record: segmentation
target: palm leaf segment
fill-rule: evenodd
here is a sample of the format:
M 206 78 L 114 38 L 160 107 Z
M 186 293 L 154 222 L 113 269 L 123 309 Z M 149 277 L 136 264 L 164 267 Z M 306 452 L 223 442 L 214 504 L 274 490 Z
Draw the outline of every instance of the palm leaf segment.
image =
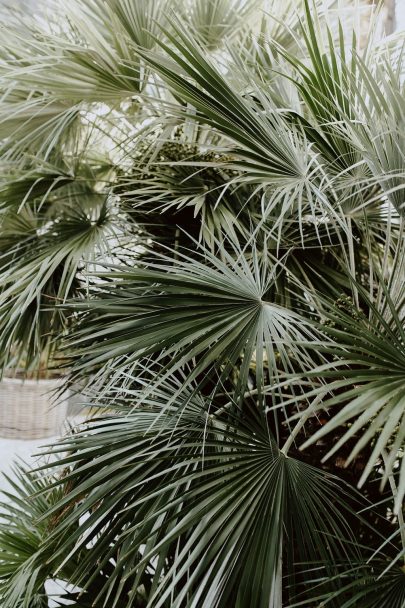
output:
M 124 418 L 114 416 L 92 423 L 85 431 L 65 440 L 58 450 L 66 450 L 72 455 L 62 458 L 60 465 L 65 467 L 64 482 L 74 482 L 72 489 L 53 511 L 65 513 L 43 546 L 54 546 L 54 569 L 71 547 L 71 556 L 84 550 L 84 556 L 73 576 L 74 582 L 86 589 L 96 575 L 111 559 L 115 563 L 114 570 L 96 600 L 103 606 L 133 606 L 139 593 L 139 585 L 149 573 L 148 606 L 278 606 L 277 594 L 281 584 L 280 564 L 283 534 L 288 538 L 287 559 L 298 559 L 292 539 L 297 538 L 301 559 L 321 559 L 341 550 L 340 543 L 349 533 L 342 514 L 335 501 L 339 492 L 334 480 L 306 464 L 284 456 L 275 445 L 263 416 L 246 404 L 232 413 L 213 409 L 194 391 L 185 410 L 181 411 L 177 404 L 168 408 L 179 385 L 166 381 L 151 398 L 144 398 L 142 392 L 128 392 L 139 405 Z M 90 515 L 84 525 L 58 546 L 58 539 L 71 529 L 71 524 L 86 513 Z
M 328 314 L 330 327 L 326 330 L 335 342 L 332 348 L 326 347 L 334 358 L 333 362 L 314 369 L 311 374 L 325 381 L 325 385 L 309 393 L 307 397 L 312 398 L 317 394 L 325 395 L 330 392 L 332 396 L 323 399 L 321 407 L 332 412 L 331 419 L 304 443 L 303 448 L 316 442 L 327 434 L 343 427 L 344 431 L 325 456 L 324 461 L 334 454 L 347 442 L 355 442 L 346 463 L 348 466 L 356 457 L 360 451 L 374 442 L 368 462 L 359 481 L 361 487 L 383 457 L 384 461 L 383 486 L 394 469 L 400 464 L 399 485 L 396 492 L 395 509 L 400 510 L 405 493 L 405 463 L 401 455 L 405 434 L 405 362 L 403 317 L 399 312 L 403 306 L 403 296 L 395 304 L 387 288 L 383 286 L 384 298 L 379 307 L 371 300 L 366 292 L 357 286 L 362 296 L 361 305 L 370 311 L 370 319 L 347 298 L 344 306 L 331 308 Z
M 67 478 L 54 482 L 68 493 L 53 508 L 53 532 L 45 537 L 36 562 L 28 564 L 35 576 L 3 591 L 7 608 L 27 604 L 34 588 L 41 593 L 37 564 L 48 561 L 54 574 L 72 562 L 71 580 L 86 587 L 84 596 L 122 608 L 138 602 L 156 605 L 280 606 L 281 602 L 281 540 L 297 539 L 297 554 L 288 542 L 284 553 L 296 564 L 297 559 L 320 558 L 330 565 L 332 552 L 348 534 L 335 503 L 341 498 L 333 480 L 280 452 L 267 428 L 268 421 L 256 402 L 252 412 L 243 400 L 255 367 L 255 384 L 260 395 L 268 382 L 273 393 L 287 372 L 300 382 L 303 375 L 322 384 L 306 395 L 317 398 L 337 389 L 327 407 L 341 406 L 343 420 L 348 421 L 347 399 L 361 419 L 365 403 L 370 405 L 370 385 L 382 397 L 369 428 L 380 433 L 383 410 L 393 413 L 377 440 L 374 463 L 389 436 L 395 458 L 400 407 L 392 386 L 373 384 L 376 375 L 392 364 L 396 381 L 400 380 L 403 339 L 399 324 L 387 326 L 385 317 L 376 315 L 377 329 L 350 320 L 343 332 L 328 330 L 329 339 L 302 314 L 328 309 L 320 297 L 299 285 L 305 303 L 293 311 L 276 305 L 269 293 L 276 291 L 278 267 L 266 251 L 257 253 L 249 240 L 247 248 L 230 252 L 221 246 L 222 261 L 204 251 L 204 261 L 176 250 L 144 267 L 111 269 L 92 290 L 92 300 L 72 307 L 80 313 L 76 374 L 97 371 L 114 398 L 124 390 L 118 379 L 128 375 L 137 390 L 128 389 L 126 402 L 135 406 L 131 412 L 94 423 L 61 445 L 72 453 L 62 461 Z M 317 31 L 303 28 L 312 71 L 284 54 L 317 100 L 305 96 L 305 85 L 296 87 L 311 111 L 297 118 L 290 109 L 280 111 L 278 91 L 267 94 L 263 86 L 234 93 L 231 76 L 223 74 L 176 22 L 165 29 L 164 58 L 135 47 L 152 48 L 155 38 L 137 39 L 145 24 L 131 2 L 108 2 L 108 19 L 100 2 L 91 2 L 96 20 L 89 19 L 89 8 L 78 2 L 76 20 L 59 52 L 52 38 L 38 54 L 36 42 L 12 35 L 12 45 L 19 47 L 1 69 L 9 88 L 0 105 L 0 124 L 5 158 L 12 160 L 39 146 L 38 157 L 49 159 L 65 131 L 72 135 L 82 106 L 103 97 L 112 105 L 141 92 L 140 56 L 168 83 L 176 100 L 156 98 L 177 119 L 211 128 L 230 144 L 229 169 L 237 171 L 234 181 L 258 188 L 263 223 L 276 217 L 272 237 L 281 233 L 293 212 L 304 244 L 304 222 L 312 224 L 321 247 L 333 231 L 339 266 L 355 263 L 350 213 L 388 196 L 400 213 L 403 169 L 399 120 L 403 113 L 399 86 L 392 97 L 397 114 L 385 123 L 379 112 L 375 75 L 354 58 L 352 72 L 333 56 L 330 63 L 319 53 Z M 225 408 L 215 405 L 217 394 L 203 398 L 197 390 L 224 383 L 232 370 L 234 391 Z M 365 107 L 353 82 L 359 75 L 372 107 L 370 129 L 365 128 Z M 130 378 L 132 366 L 146 367 L 148 362 L 160 371 L 156 379 Z M 311 351 L 321 346 L 326 357 L 337 355 L 339 360 L 308 373 L 318 361 Z M 360 369 L 361 402 L 353 392 L 350 353 Z M 35 54 L 36 74 L 25 65 L 27 45 Z M 364 593 L 349 601 L 329 592 L 327 600 L 338 605 L 366 597 Z M 62 283 L 66 289 L 78 267 L 70 264 Z M 402 602 L 400 577 L 390 598 Z M 6 229 L 6 240 L 22 230 L 21 223 Z M 345 181 L 358 159 L 364 170 Z M 17 142 L 5 141 L 17 126 Z M 113 26 L 105 38 L 101 35 L 111 18 Z M 78 529 L 76 525 L 79 516 L 90 516 Z M 341 273 L 338 279 L 346 288 L 350 281 Z M 283 237 L 277 236 L 275 250 L 278 254 Z M 352 249 L 347 257 L 343 233 Z M 353 205 L 342 205 L 341 192 Z M 359 182 L 366 196 L 356 196 Z M 78 72 L 74 81 L 65 67 Z M 365 334 L 356 342 L 360 325 Z M 6 197 L 12 200 L 14 193 L 6 188 Z M 340 388 L 346 389 L 345 398 L 337 395 Z M 80 555 L 79 566 L 69 558 Z M 294 281 L 285 281 L 287 294 Z M 370 348 L 376 348 L 370 365 Z M 201 28 L 200 39 L 209 35 Z M 394 89 L 386 78 L 387 91 Z
M 201 249 L 200 261 L 178 252 L 175 262 L 170 255 L 149 263 L 145 268 L 116 268 L 102 275 L 107 281 L 96 285 L 94 297 L 83 305 L 79 302 L 73 306 L 76 311 L 83 311 L 75 337 L 75 344 L 67 345 L 74 349 L 77 358 L 73 370 L 86 374 L 107 362 L 110 370 L 123 365 L 129 366 L 154 354 L 155 360 L 164 366 L 159 377 L 170 376 L 190 365 L 192 369 L 187 383 L 199 378 L 203 385 L 215 370 L 220 376 L 218 387 L 227 379 L 237 363 L 241 362 L 235 386 L 236 399 L 241 398 L 248 387 L 248 381 L 252 359 L 255 358 L 256 382 L 259 392 L 268 381 L 278 376 L 279 370 L 292 371 L 295 365 L 302 369 L 311 367 L 313 360 L 310 351 L 322 342 L 322 335 L 305 317 L 273 303 L 266 298 L 276 277 L 277 266 L 270 266 L 266 257 L 259 260 L 256 254 L 250 264 L 246 261 L 242 251 L 235 249 L 232 255 L 223 248 L 224 262 L 207 250 Z

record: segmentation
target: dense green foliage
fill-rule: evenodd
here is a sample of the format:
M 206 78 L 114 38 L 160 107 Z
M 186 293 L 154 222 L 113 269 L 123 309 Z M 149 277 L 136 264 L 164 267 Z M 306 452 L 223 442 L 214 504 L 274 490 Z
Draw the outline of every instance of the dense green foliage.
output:
M 0 596 L 2 608 L 32 608 L 47 605 L 48 580 L 67 582 L 71 603 L 82 608 L 276 608 L 297 606 L 341 608 L 403 608 L 405 604 L 404 448 L 405 432 L 405 100 L 403 36 L 378 43 L 374 28 L 360 43 L 348 22 L 309 1 L 264 3 L 257 0 L 72 0 L 52 3 L 45 20 L 10 14 L 0 31 L 0 368 L 58 369 L 92 412 L 92 417 L 46 451 L 47 463 L 34 473 L 21 469 L 2 509 L 5 519 L 0 528 Z

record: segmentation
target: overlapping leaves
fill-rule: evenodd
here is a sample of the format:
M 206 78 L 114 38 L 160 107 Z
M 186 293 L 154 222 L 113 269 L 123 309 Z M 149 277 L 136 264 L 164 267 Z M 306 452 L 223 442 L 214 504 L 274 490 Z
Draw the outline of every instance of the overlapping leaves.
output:
M 102 606 L 134 606 L 144 576 L 150 576 L 147 605 L 156 607 L 177 606 L 223 607 L 228 606 L 279 606 L 281 587 L 281 559 L 283 555 L 291 564 L 298 559 L 325 559 L 342 551 L 344 541 L 351 536 L 342 512 L 345 499 L 334 479 L 306 464 L 285 456 L 274 443 L 262 413 L 250 404 L 228 410 L 212 408 L 198 393 L 192 392 L 186 409 L 179 409 L 173 398 L 177 391 L 177 382 L 165 382 L 150 398 L 135 390 L 126 394 L 127 416 L 106 416 L 92 423 L 77 434 L 65 439 L 57 449 L 70 452 L 58 465 L 64 467 L 63 483 L 69 489 L 53 510 L 57 520 L 56 527 L 44 545 L 53 544 L 69 530 L 79 516 L 82 524 L 54 553 L 55 568 L 73 541 L 74 546 L 69 559 L 86 546 L 87 550 L 71 580 L 85 589 L 112 559 L 114 568 L 96 600 Z M 129 409 L 131 399 L 137 407 Z
M 401 507 L 405 491 L 405 462 L 402 456 L 405 433 L 405 363 L 403 315 L 403 295 L 397 294 L 396 307 L 389 292 L 385 286 L 383 304 L 377 307 L 365 291 L 358 287 L 362 297 L 361 304 L 369 310 L 369 318 L 351 302 L 349 298 L 343 299 L 343 305 L 332 308 L 328 314 L 330 326 L 327 331 L 335 339 L 335 345 L 325 347 L 334 360 L 313 370 L 312 374 L 326 383 L 307 394 L 312 397 L 317 395 L 323 398 L 318 407 L 331 412 L 330 420 L 308 439 L 303 447 L 311 445 L 330 432 L 342 428 L 341 435 L 328 452 L 325 459 L 336 453 L 347 442 L 355 440 L 346 464 L 353 461 L 362 449 L 372 445 L 367 465 L 362 473 L 359 483 L 363 485 L 370 474 L 383 459 L 384 470 L 383 483 L 387 481 L 393 470 L 400 467 L 399 484 L 395 497 L 395 507 L 398 512 Z
M 52 340 L 54 335 L 60 337 L 63 332 L 66 320 L 62 312 L 56 309 L 55 305 L 76 294 L 79 286 L 78 272 L 89 259 L 95 259 L 102 250 L 108 254 L 110 247 L 109 242 L 115 234 L 115 223 L 104 196 L 97 194 L 99 207 L 97 216 L 83 209 L 68 210 L 56 220 L 49 220 L 47 216 L 40 218 L 27 208 L 17 217 L 8 211 L 0 218 L 4 236 L 0 241 L 1 250 L 0 261 L 2 265 L 0 276 L 0 302 L 1 362 L 4 367 L 13 356 L 17 365 L 23 355 L 27 366 L 38 363 L 38 358 L 47 357 L 53 349 Z
M 67 343 L 75 354 L 73 373 L 87 375 L 108 362 L 108 370 L 122 368 L 154 354 L 154 362 L 162 363 L 161 377 L 172 375 L 190 365 L 192 370 L 185 385 L 195 379 L 204 384 L 216 373 L 218 386 L 229 377 L 236 364 L 240 367 L 234 383 L 235 396 L 240 399 L 248 387 L 248 380 L 253 358 L 255 359 L 256 381 L 259 392 L 270 378 L 270 384 L 280 371 L 292 371 L 295 364 L 300 370 L 311 367 L 313 360 L 311 353 L 322 340 L 322 336 L 304 316 L 273 303 L 268 298 L 279 268 L 268 256 L 258 257 L 257 251 L 249 262 L 237 246 L 230 252 L 220 245 L 219 256 L 201 248 L 199 258 L 178 252 L 174 255 L 158 256 L 145 266 L 116 267 L 99 275 L 104 281 L 96 284 L 92 297 L 84 303 L 71 303 L 72 310 L 80 313 L 80 319 L 74 333 L 74 342 Z
M 63 490 L 60 486 L 49 491 L 48 486 L 50 478 L 41 479 L 42 475 L 30 473 L 28 465 L 16 464 L 13 471 L 13 479 L 7 477 L 6 482 L 10 487 L 4 491 L 4 498 L 1 504 L 0 543 L 0 600 L 4 608 L 44 608 L 48 606 L 48 599 L 45 589 L 45 582 L 51 572 L 44 558 L 41 564 L 37 559 L 37 554 L 47 530 L 50 521 L 46 518 L 39 522 L 46 514 L 63 496 Z M 41 496 L 32 497 L 37 491 Z

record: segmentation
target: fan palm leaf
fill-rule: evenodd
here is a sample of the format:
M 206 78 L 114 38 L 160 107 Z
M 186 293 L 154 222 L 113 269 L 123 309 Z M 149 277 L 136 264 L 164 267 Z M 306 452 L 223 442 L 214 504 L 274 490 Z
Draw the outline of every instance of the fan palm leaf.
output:
M 110 559 L 114 559 L 114 570 L 96 600 L 104 606 L 115 606 L 122 598 L 123 584 L 129 582 L 131 587 L 125 606 L 133 606 L 143 573 L 152 568 L 152 585 L 148 605 L 157 607 L 190 605 L 207 606 L 278 606 L 280 599 L 275 591 L 281 584 L 281 546 L 290 560 L 295 552 L 293 538 L 298 540 L 302 556 L 323 557 L 342 550 L 342 543 L 351 535 L 336 501 L 340 491 L 334 480 L 306 464 L 285 456 L 276 446 L 262 414 L 246 404 L 241 409 L 210 411 L 203 398 L 192 389 L 186 410 L 172 402 L 177 392 L 176 382 L 165 382 L 150 399 L 135 391 L 130 394 L 137 406 L 124 418 L 111 416 L 94 422 L 56 448 L 70 452 L 57 466 L 65 467 L 64 482 L 74 482 L 68 493 L 52 511 L 65 513 L 48 539 L 51 544 L 71 529 L 70 521 L 87 513 L 89 517 L 67 542 L 75 541 L 74 553 L 85 546 L 92 547 L 71 580 L 85 588 Z M 62 542 L 54 556 L 57 563 L 68 547 Z M 118 493 L 114 496 L 112 480 Z M 117 497 L 121 508 L 115 509 Z
M 350 298 L 341 299 L 339 307 L 333 307 L 326 313 L 331 326 L 326 330 L 336 343 L 330 348 L 326 345 L 326 349 L 333 357 L 334 361 L 314 369 L 311 373 L 327 382 L 307 395 L 313 398 L 315 394 L 323 395 L 323 402 L 318 406 L 332 412 L 329 420 L 304 443 L 303 448 L 316 442 L 327 434 L 341 427 L 345 430 L 327 453 L 325 459 L 336 453 L 345 443 L 356 438 L 346 464 L 350 464 L 360 451 L 375 440 L 368 462 L 359 481 L 361 486 L 378 464 L 385 450 L 390 450 L 385 465 L 383 484 L 401 459 L 401 449 L 404 439 L 405 386 L 404 381 L 404 340 L 403 317 L 399 312 L 403 307 L 403 297 L 399 299 L 399 307 L 394 305 L 389 293 L 385 288 L 384 306 L 376 307 L 362 288 L 357 285 L 363 307 L 368 307 L 370 314 L 369 320 L 362 311 L 358 311 Z M 404 494 L 404 464 L 400 468 L 399 485 L 395 503 L 396 511 L 400 510 Z
M 310 368 L 313 360 L 309 349 L 322 342 L 322 336 L 305 317 L 271 302 L 267 297 L 277 272 L 277 265 L 273 266 L 266 257 L 260 259 L 254 252 L 251 263 L 245 259 L 243 251 L 234 246 L 234 257 L 223 248 L 219 248 L 220 257 L 201 247 L 200 261 L 186 253 L 178 252 L 174 261 L 171 253 L 149 262 L 147 267 L 118 267 L 98 275 L 106 281 L 96 284 L 94 297 L 83 303 L 71 304 L 72 310 L 81 311 L 82 320 L 75 332 L 75 345 L 70 344 L 78 354 L 72 370 L 91 374 L 99 365 L 107 362 L 110 369 L 114 368 L 114 357 L 117 366 L 128 365 L 154 354 L 165 366 L 159 376 L 171 375 L 193 363 L 193 369 L 186 384 L 197 378 L 204 384 L 214 372 L 218 372 L 223 380 L 227 378 L 238 360 L 243 361 L 235 388 L 236 399 L 241 398 L 247 389 L 252 357 L 255 357 L 256 382 L 260 392 L 265 383 L 268 371 L 270 379 L 278 376 L 278 369 L 293 370 L 293 359 L 300 368 Z
M 45 449 L 50 459 L 31 479 L 19 472 L 0 534 L 0 604 L 6 608 L 28 608 L 47 603 L 47 578 L 72 584 L 63 599 L 83 608 L 202 608 L 308 606 L 398 608 L 403 602 L 405 531 L 402 509 L 405 491 L 404 428 L 404 284 L 403 193 L 404 57 L 396 39 L 372 48 L 373 35 L 365 42 L 327 10 L 330 3 L 221 0 L 139 0 L 73 0 L 66 6 L 55 0 L 47 22 L 19 13 L 4 18 L 0 56 L 0 370 L 24 360 L 32 368 L 41 358 L 63 360 L 67 384 L 81 391 L 93 418 Z M 366 502 L 354 491 L 359 482 Z

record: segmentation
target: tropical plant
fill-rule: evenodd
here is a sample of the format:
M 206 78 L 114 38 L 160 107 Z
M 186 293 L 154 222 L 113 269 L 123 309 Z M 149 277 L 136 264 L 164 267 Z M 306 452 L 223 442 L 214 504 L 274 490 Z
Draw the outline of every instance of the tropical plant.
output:
M 31 608 L 47 604 L 48 581 L 64 581 L 67 592 L 56 601 L 100 608 L 269 608 L 300 606 L 342 608 L 402 608 L 405 604 L 405 525 L 403 515 L 405 488 L 405 230 L 405 100 L 403 35 L 380 41 L 377 16 L 367 39 L 357 37 L 350 21 L 338 21 L 333 3 L 263 2 L 256 0 L 137 0 L 71 0 L 66 7 L 55 1 L 45 20 L 11 13 L 2 29 L 0 123 L 0 348 L 2 369 L 22 363 L 34 368 L 45 352 L 64 371 L 68 385 L 81 388 L 83 405 L 91 406 L 92 417 L 43 451 L 47 461 L 33 472 L 20 469 L 3 510 L 8 521 L 0 527 L 0 595 L 2 608 Z

